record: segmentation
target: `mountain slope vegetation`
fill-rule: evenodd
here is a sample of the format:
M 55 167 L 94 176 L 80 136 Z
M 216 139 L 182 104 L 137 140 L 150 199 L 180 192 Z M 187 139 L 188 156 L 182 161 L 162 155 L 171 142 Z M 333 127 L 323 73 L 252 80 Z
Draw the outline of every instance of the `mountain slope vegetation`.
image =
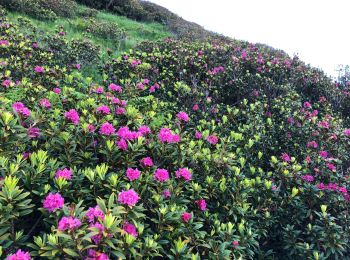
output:
M 258 259 L 348 259 L 350 255 L 349 202 L 349 152 L 350 147 L 349 108 L 349 84 L 334 84 L 324 73 L 285 53 L 268 46 L 230 39 L 213 34 L 205 40 L 194 33 L 180 36 L 159 24 L 158 17 L 141 23 L 117 15 L 120 1 L 108 1 L 107 5 L 92 7 L 113 12 L 97 11 L 67 0 L 53 1 L 17 0 L 18 6 L 2 0 L 0 24 L 0 256 L 7 259 Z M 121 48 L 119 36 L 125 34 L 135 40 Z M 65 14 L 59 4 L 76 5 L 74 13 Z M 139 30 L 140 26 L 155 32 L 145 37 Z M 84 13 L 94 13 L 92 20 L 82 18 Z M 49 14 L 38 16 L 32 8 Z M 147 11 L 146 3 L 137 2 Z M 126 1 L 122 8 L 129 8 Z

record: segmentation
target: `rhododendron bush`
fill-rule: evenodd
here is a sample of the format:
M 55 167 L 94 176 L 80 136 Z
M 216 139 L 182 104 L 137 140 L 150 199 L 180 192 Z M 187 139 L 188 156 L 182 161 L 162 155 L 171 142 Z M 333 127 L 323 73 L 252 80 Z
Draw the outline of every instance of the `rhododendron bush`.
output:
M 189 48 L 178 57 L 168 54 L 176 51 L 173 41 L 154 44 L 151 50 L 145 45 L 146 54 L 135 52 L 128 53 L 106 64 L 102 73 L 103 81 L 99 82 L 83 75 L 75 64 L 55 64 L 54 53 L 39 41 L 34 44 L 31 39 L 18 32 L 18 27 L 1 18 L 0 29 L 0 251 L 4 259 L 135 259 L 163 257 L 173 259 L 344 259 L 350 255 L 349 202 L 348 188 L 350 131 L 327 97 L 334 98 L 334 93 L 312 94 L 301 91 L 307 85 L 298 85 L 299 73 L 292 59 L 263 46 L 243 50 L 243 46 L 220 43 L 206 45 L 208 49 L 198 50 L 198 44 L 185 44 Z M 228 68 L 223 55 L 210 54 L 219 50 L 234 62 Z M 303 66 L 305 82 L 309 82 L 307 68 Z M 210 63 L 200 58 L 212 55 Z M 235 51 L 235 56 L 227 55 L 231 47 Z M 293 85 L 286 79 L 293 78 Z

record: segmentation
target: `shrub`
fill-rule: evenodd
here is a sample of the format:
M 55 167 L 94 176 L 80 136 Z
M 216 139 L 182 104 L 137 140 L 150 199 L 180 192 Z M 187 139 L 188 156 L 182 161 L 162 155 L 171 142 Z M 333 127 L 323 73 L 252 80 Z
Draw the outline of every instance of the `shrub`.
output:
M 112 39 L 118 41 L 119 41 L 125 38 L 126 34 L 124 30 L 120 28 L 117 24 L 106 22 L 102 22 L 94 20 L 91 20 L 87 27 L 87 32 L 91 33 L 93 35 L 106 39 Z

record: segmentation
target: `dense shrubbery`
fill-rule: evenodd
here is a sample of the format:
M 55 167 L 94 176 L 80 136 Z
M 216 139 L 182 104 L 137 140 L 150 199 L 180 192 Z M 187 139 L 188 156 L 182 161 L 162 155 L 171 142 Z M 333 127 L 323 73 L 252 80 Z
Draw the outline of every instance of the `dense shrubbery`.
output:
M 349 169 L 350 129 L 346 129 L 326 97 L 330 100 L 338 94 L 337 89 L 321 73 L 306 66 L 296 58 L 291 59 L 283 53 L 264 46 L 253 46 L 244 42 L 224 43 L 185 43 L 169 40 L 162 43 L 144 43 L 140 48 L 106 64 L 103 73 L 104 82 L 95 82 L 90 78 L 84 78 L 79 71 L 81 64 L 59 58 L 72 51 L 61 33 L 41 38 L 28 30 L 25 36 L 16 27 L 1 18 L 0 34 L 0 252 L 10 259 L 36 257 L 47 259 L 134 259 L 162 257 L 177 259 L 343 259 L 349 257 Z M 90 52 L 84 42 L 74 42 L 86 53 Z
M 57 18 L 57 16 L 69 17 L 73 17 L 76 13 L 77 9 L 77 3 L 73 0 L 1 0 L 0 5 L 1 5 L 10 10 L 13 11 L 21 12 L 36 18 L 46 20 L 53 20 Z

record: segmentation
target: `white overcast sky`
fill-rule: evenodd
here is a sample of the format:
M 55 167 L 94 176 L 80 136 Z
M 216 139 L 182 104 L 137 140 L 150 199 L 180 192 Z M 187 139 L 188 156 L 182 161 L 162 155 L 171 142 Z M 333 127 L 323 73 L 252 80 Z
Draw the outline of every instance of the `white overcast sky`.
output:
M 350 0 L 148 0 L 163 6 L 187 20 L 195 22 L 210 30 L 238 39 L 268 44 L 273 47 L 284 50 L 291 55 L 298 54 L 301 59 L 314 66 L 322 68 L 328 75 L 336 75 L 335 70 L 338 64 L 350 64 Z

